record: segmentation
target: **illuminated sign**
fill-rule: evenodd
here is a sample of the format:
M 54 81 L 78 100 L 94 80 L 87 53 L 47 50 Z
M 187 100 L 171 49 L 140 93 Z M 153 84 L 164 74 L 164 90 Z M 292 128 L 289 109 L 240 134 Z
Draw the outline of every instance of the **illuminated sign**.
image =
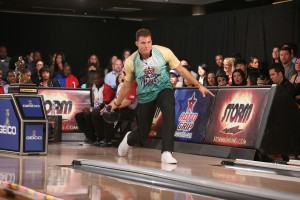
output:
M 44 99 L 44 104 L 47 115 L 62 115 L 62 132 L 80 132 L 78 125 L 75 119 L 75 115 L 83 110 L 84 107 L 91 107 L 91 95 L 89 89 L 76 89 L 54 88 L 39 88 L 37 93 L 43 95 Z
M 214 107 L 205 139 L 205 143 L 222 145 L 226 146 L 243 147 L 254 147 L 258 133 L 260 123 L 267 100 L 269 92 L 268 88 L 227 88 L 218 91 Z

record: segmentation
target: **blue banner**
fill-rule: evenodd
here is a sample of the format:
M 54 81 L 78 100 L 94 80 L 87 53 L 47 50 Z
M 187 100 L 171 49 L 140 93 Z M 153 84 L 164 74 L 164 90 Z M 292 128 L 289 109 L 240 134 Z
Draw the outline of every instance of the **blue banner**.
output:
M 45 123 L 25 123 L 24 127 L 25 133 L 24 131 L 25 141 L 24 152 L 41 152 L 45 151 L 44 141 L 45 139 L 45 135 L 46 127 Z
M 16 97 L 16 99 L 20 107 L 23 117 L 24 118 L 36 118 L 45 119 L 43 108 L 40 97 Z
M 210 116 L 213 103 L 214 97 L 208 95 L 204 98 L 200 92 L 197 88 L 195 89 L 190 88 L 188 89 L 177 89 L 175 92 L 175 120 L 176 124 L 175 139 L 180 141 L 198 143 L 203 143 Z M 217 91 L 212 90 L 213 94 Z
M 0 149 L 3 150 L 19 151 L 19 146 L 20 134 L 19 132 L 20 124 L 16 115 L 16 113 L 15 109 L 13 105 L 12 99 L 5 98 L 0 99 Z

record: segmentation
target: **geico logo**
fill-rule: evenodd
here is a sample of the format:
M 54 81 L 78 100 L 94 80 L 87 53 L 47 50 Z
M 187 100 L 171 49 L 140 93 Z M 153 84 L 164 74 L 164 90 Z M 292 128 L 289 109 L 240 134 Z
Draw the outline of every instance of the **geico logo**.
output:
M 23 107 L 38 108 L 40 108 L 40 105 L 29 105 L 23 104 Z
M 26 136 L 26 140 L 42 140 L 42 136 Z
M 16 135 L 17 131 L 16 133 L 16 126 L 8 126 L 0 125 L 0 134 L 5 134 Z

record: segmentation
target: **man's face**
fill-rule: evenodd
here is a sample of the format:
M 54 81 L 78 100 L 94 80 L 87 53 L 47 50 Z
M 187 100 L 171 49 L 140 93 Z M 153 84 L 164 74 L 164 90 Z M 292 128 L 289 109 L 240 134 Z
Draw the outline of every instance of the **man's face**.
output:
M 290 51 L 285 50 L 281 50 L 280 53 L 280 60 L 284 66 L 285 65 L 287 64 L 291 61 L 291 57 L 292 58 L 290 53 L 288 52 Z
M 23 74 L 22 75 L 22 79 L 24 83 L 26 83 L 30 81 L 31 79 L 31 72 L 27 72 Z
M 7 56 L 7 49 L 4 47 L 0 47 L 0 59 L 5 59 Z
M 118 73 L 120 73 L 122 71 L 123 63 L 120 59 L 119 59 L 115 60 L 115 62 L 113 64 L 113 70 Z
M 215 61 L 218 66 L 221 67 L 223 66 L 223 56 L 218 55 L 218 56 L 215 57 Z
M 246 72 L 246 65 L 242 63 L 236 65 L 236 69 L 240 69 L 244 72 Z
M 140 36 L 142 37 L 139 37 L 138 41 L 135 42 L 135 43 L 138 48 L 138 50 L 142 56 L 148 56 L 146 57 L 150 56 L 150 54 L 152 47 L 152 40 L 151 36 L 144 37 Z
M 67 77 L 71 74 L 71 70 L 70 66 L 65 66 L 63 70 L 63 73 L 65 77 Z
M 276 72 L 275 69 L 270 69 L 269 71 L 270 79 L 271 79 L 273 83 L 278 84 L 280 84 L 283 79 L 283 74 L 280 72 Z
M 8 83 L 16 83 L 16 76 L 14 72 L 9 72 L 6 78 Z
M 94 84 L 97 86 L 101 85 L 103 83 L 103 79 L 102 76 L 101 78 L 99 74 L 95 74 L 93 77 Z

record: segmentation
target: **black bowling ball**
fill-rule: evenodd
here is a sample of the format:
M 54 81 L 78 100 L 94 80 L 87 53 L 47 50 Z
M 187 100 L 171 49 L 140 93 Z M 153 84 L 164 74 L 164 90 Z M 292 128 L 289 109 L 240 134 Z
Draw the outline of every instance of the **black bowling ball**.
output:
M 106 107 L 106 108 L 102 115 L 104 120 L 108 123 L 114 123 L 118 121 L 120 117 L 119 109 L 116 109 L 111 112 L 111 106 L 109 105 L 107 106 Z

